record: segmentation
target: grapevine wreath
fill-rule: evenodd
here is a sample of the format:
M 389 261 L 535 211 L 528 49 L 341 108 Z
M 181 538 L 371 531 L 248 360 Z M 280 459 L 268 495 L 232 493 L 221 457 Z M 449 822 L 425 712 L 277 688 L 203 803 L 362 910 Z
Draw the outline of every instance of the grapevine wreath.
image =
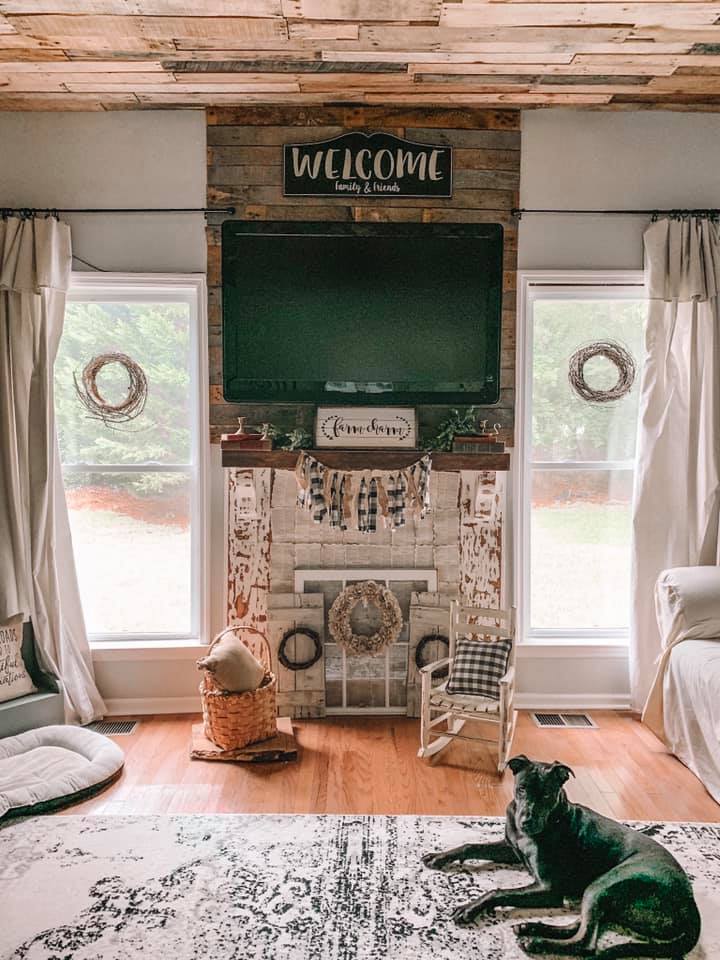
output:
M 396 598 L 389 589 L 372 581 L 366 581 L 348 586 L 341 592 L 332 605 L 328 619 L 329 630 L 334 640 L 345 649 L 346 653 L 376 655 L 380 654 L 391 644 L 397 640 L 403 625 L 402 613 Z M 375 604 L 381 612 L 381 625 L 378 631 L 370 636 L 354 634 L 350 622 L 351 612 L 360 601 L 366 607 L 369 602 Z
M 115 352 L 98 355 L 92 359 L 83 367 L 79 382 L 77 375 L 73 374 L 76 392 L 80 400 L 92 418 L 102 420 L 106 425 L 129 422 L 139 416 L 144 411 L 148 390 L 147 378 L 141 366 L 126 354 Z M 128 386 L 125 398 L 114 404 L 105 399 L 100 392 L 96 379 L 105 366 L 115 364 L 124 368 L 128 378 Z
M 629 393 L 635 380 L 636 366 L 632 355 L 620 344 L 612 340 L 591 343 L 581 347 L 570 357 L 568 376 L 571 388 L 580 398 L 593 403 L 606 403 L 619 400 Z M 584 375 L 584 366 L 591 358 L 602 356 L 615 366 L 617 373 L 616 383 L 608 389 L 595 389 L 586 382 Z

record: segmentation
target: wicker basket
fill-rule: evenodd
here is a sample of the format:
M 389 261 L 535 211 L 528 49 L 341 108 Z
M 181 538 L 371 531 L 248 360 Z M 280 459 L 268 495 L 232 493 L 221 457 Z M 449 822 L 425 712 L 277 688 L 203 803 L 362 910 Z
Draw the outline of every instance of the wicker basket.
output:
M 224 750 L 239 749 L 253 743 L 274 737 L 277 731 L 276 724 L 277 709 L 276 702 L 277 683 L 275 675 L 271 671 L 271 657 L 269 645 L 264 635 L 253 628 L 240 626 L 225 629 L 216 636 L 209 650 L 228 633 L 236 632 L 248 648 L 252 650 L 252 645 L 242 634 L 254 633 L 262 640 L 262 651 L 266 672 L 261 684 L 256 690 L 239 693 L 228 692 L 220 687 L 208 671 L 204 671 L 204 677 L 200 685 L 205 736 Z

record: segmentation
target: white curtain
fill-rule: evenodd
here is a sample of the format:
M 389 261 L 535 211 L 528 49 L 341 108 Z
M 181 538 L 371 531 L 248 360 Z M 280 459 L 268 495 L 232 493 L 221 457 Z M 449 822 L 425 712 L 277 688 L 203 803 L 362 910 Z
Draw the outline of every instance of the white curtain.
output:
M 18 614 L 31 617 L 41 666 L 62 680 L 68 721 L 86 723 L 103 715 L 104 705 L 96 687 L 79 596 L 54 420 L 53 366 L 63 326 L 65 301 L 71 266 L 70 228 L 53 218 L 39 219 L 0 218 L 0 622 Z
M 645 233 L 645 270 L 649 304 L 646 338 L 647 357 L 642 377 L 633 522 L 633 617 L 631 639 L 630 674 L 633 709 L 642 710 L 652 682 L 661 646 L 654 605 L 654 584 L 661 570 L 675 566 L 716 565 L 719 561 L 720 479 L 720 329 L 718 307 L 720 284 L 720 227 L 708 218 L 663 219 L 651 225 Z

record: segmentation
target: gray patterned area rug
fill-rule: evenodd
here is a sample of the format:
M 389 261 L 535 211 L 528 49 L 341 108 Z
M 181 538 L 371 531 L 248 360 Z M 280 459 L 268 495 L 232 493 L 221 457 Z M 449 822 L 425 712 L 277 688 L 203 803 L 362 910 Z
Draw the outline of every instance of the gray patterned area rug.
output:
M 267 960 L 272 957 L 290 960 L 499 960 L 518 960 L 526 956 L 515 943 L 512 924 L 531 915 L 570 919 L 571 912 L 505 912 L 483 919 L 475 929 L 457 928 L 450 918 L 453 907 L 495 886 L 524 885 L 528 876 L 520 870 L 482 865 L 445 874 L 424 869 L 419 854 L 476 839 L 501 839 L 503 827 L 500 819 L 357 816 L 185 816 L 91 816 L 41 817 L 9 823 L 0 830 L 0 956 L 17 960 L 196 960 Z M 691 875 L 703 919 L 703 938 L 691 957 L 720 959 L 720 824 L 637 824 L 670 849 Z

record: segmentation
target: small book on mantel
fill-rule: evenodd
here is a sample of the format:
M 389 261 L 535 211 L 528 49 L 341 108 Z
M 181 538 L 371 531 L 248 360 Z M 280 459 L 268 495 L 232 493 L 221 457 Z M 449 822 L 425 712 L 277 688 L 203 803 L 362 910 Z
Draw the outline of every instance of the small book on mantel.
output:
M 221 437 L 222 442 L 232 443 L 241 446 L 246 450 L 266 451 L 273 450 L 272 439 L 268 438 L 264 438 L 259 434 L 243 434 L 234 433 L 230 434 L 222 434 Z
M 469 436 L 458 436 L 453 439 L 453 453 L 466 453 L 473 454 L 496 453 L 505 453 L 505 445 L 503 441 L 497 440 L 497 434 L 492 434 L 488 434 Z

